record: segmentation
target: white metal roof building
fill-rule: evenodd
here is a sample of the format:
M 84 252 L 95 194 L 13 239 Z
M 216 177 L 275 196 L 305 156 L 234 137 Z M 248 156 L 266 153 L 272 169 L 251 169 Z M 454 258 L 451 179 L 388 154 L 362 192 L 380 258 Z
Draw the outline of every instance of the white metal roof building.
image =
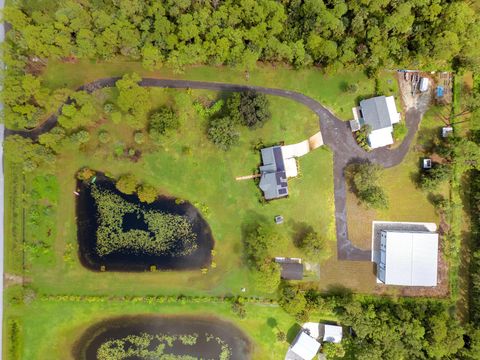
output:
M 431 232 L 409 232 L 382 230 L 380 244 L 380 260 L 377 266 L 377 278 L 385 284 L 392 285 L 415 286 L 437 286 L 438 252 L 438 234 Z
M 318 352 L 320 348 L 321 344 L 315 339 L 302 330 L 297 336 L 294 342 L 289 349 L 286 355 L 285 360 L 309 360 L 313 359 Z
M 393 128 L 393 124 L 400 122 L 400 115 L 397 110 L 394 97 L 392 96 L 379 96 L 360 101 L 360 106 L 352 109 L 354 118 L 350 123 L 352 131 L 358 131 L 362 126 L 367 125 L 371 128 L 371 132 L 368 137 L 368 141 L 371 148 L 377 148 L 393 144 L 394 141 L 392 136 Z
M 324 324 L 323 333 L 323 341 L 325 342 L 340 343 L 343 337 L 343 330 L 341 326 L 335 325 Z

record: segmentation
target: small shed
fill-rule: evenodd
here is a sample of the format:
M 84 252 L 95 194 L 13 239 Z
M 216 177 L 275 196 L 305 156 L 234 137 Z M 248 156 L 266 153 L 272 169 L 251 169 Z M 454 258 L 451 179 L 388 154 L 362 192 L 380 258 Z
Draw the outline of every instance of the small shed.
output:
M 419 90 L 422 92 L 426 92 L 428 90 L 429 86 L 429 79 L 425 77 L 422 77 L 420 81 Z
M 442 130 L 442 136 L 443 138 L 447 138 L 452 132 L 453 134 L 453 127 L 449 126 L 445 127 L 443 127 Z
M 322 324 L 320 325 L 323 325 L 323 341 L 325 342 L 340 343 L 343 337 L 343 330 L 341 326 L 336 325 Z
M 303 273 L 304 269 L 300 258 L 295 258 L 275 257 L 275 262 L 279 264 L 281 268 L 281 278 L 287 280 L 303 280 Z
M 430 158 L 427 158 L 423 159 L 422 169 L 423 168 L 425 170 L 431 169 L 432 167 L 432 160 Z

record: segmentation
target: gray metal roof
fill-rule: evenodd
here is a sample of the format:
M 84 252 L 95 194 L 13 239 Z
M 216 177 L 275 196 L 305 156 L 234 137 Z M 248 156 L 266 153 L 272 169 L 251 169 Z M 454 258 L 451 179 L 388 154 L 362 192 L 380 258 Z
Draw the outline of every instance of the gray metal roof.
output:
M 280 262 L 281 270 L 281 276 L 283 279 L 290 280 L 299 280 L 303 279 L 303 265 L 302 263 L 294 262 L 282 262 L 281 264 Z
M 260 184 L 259 185 L 264 194 L 265 199 L 269 200 L 284 197 L 288 195 L 288 187 L 287 180 L 281 147 L 279 145 L 267 148 L 261 149 L 261 153 L 263 166 L 260 166 L 261 176 Z
M 392 126 L 392 120 L 390 117 L 387 105 L 385 95 L 376 97 L 360 101 L 361 115 L 364 123 L 372 128 L 372 131 Z

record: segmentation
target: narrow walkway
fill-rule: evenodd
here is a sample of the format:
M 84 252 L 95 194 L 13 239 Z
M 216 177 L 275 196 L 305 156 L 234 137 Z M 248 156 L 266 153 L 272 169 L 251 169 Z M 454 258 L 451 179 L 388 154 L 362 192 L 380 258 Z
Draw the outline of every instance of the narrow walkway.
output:
M 406 124 L 409 130 L 406 137 L 400 146 L 392 150 L 384 148 L 376 149 L 368 153 L 359 147 L 351 133 L 348 123 L 337 118 L 327 109 L 314 99 L 294 91 L 263 87 L 199 81 L 145 78 L 140 82 L 140 86 L 185 89 L 185 88 L 232 92 L 238 92 L 252 90 L 270 95 L 279 96 L 292 99 L 308 107 L 318 115 L 324 144 L 331 148 L 334 154 L 334 189 L 337 247 L 337 256 L 339 260 L 370 261 L 371 257 L 371 250 L 362 250 L 354 246 L 348 238 L 346 204 L 346 183 L 344 173 L 345 167 L 351 162 L 368 160 L 384 167 L 391 167 L 399 164 L 405 156 L 417 130 L 422 114 L 414 108 L 406 112 Z M 56 124 L 59 111 L 50 117 L 38 127 L 30 131 L 22 131 L 6 130 L 7 135 L 17 134 L 35 139 L 41 134 L 50 131 Z M 98 79 L 77 89 L 91 92 L 106 87 L 113 87 L 119 78 Z

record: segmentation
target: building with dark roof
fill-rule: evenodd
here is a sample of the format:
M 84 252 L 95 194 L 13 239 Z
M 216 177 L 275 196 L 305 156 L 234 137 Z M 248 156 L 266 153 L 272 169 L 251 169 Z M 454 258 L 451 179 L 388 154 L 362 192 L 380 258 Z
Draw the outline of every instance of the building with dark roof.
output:
M 304 270 L 302 262 L 300 258 L 275 257 L 275 262 L 279 264 L 281 269 L 281 278 L 287 280 L 303 280 L 303 274 Z
M 290 262 L 292 263 L 280 263 L 281 269 L 281 278 L 287 280 L 302 280 L 303 278 L 303 265 L 304 264 L 300 263 Z
M 287 177 L 285 169 L 285 165 L 282 153 L 282 149 L 280 145 L 262 149 L 261 148 L 262 166 L 260 166 L 261 177 L 259 185 L 264 194 L 265 199 L 268 200 L 276 199 L 288 196 L 288 190 Z

